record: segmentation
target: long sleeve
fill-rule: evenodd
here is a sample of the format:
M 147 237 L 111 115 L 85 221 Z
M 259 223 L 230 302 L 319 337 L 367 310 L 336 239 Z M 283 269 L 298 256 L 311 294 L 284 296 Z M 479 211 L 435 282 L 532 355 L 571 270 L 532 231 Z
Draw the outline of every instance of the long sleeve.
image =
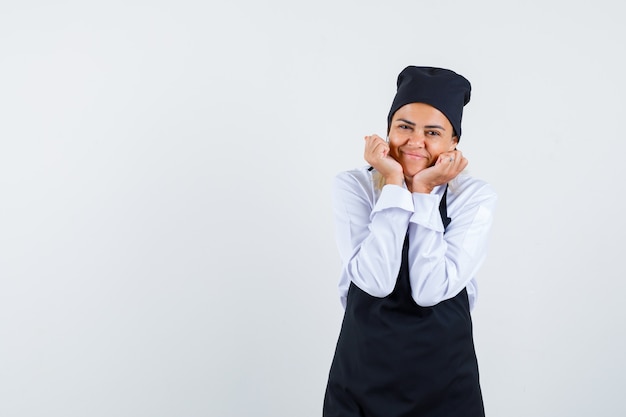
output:
M 448 214 L 452 219 L 444 235 L 438 208 L 439 194 L 412 194 L 415 211 L 410 221 L 409 232 L 409 268 L 412 296 L 419 305 L 431 306 L 454 296 L 467 286 L 471 307 L 474 304 L 477 290 L 474 278 L 486 258 L 488 247 L 488 240 L 497 198 L 492 188 L 487 184 L 467 176 L 460 176 L 453 182 L 448 194 Z
M 343 266 L 339 286 L 341 302 L 344 307 L 350 282 L 352 282 L 364 291 L 374 296 L 383 297 L 391 293 L 394 287 L 401 263 L 402 248 L 410 218 L 413 213 L 413 204 L 410 192 L 401 186 L 385 185 L 379 195 L 374 189 L 370 173 L 362 170 L 344 172 L 336 177 L 333 184 L 333 198 L 337 243 Z

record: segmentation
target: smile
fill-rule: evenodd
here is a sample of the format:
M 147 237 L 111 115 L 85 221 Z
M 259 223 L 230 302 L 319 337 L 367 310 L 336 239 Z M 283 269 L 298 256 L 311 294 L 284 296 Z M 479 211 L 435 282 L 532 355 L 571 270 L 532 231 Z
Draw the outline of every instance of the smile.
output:
M 403 152 L 404 155 L 409 158 L 414 159 L 424 159 L 427 157 L 419 153 L 413 152 Z

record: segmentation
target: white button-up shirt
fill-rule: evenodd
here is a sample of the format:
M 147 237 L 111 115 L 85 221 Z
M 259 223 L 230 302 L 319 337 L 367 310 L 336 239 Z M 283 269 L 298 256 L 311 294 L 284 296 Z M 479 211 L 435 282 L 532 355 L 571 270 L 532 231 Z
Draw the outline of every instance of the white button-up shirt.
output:
M 445 233 L 439 210 L 439 204 L 445 190 L 445 185 L 437 187 L 429 194 L 411 192 L 404 186 L 386 185 L 379 189 L 375 186 L 374 172 L 365 167 L 340 173 L 335 178 L 333 184 L 333 203 L 336 228 L 336 239 L 343 266 L 339 282 L 339 293 L 341 302 L 345 309 L 348 290 L 351 282 L 372 296 L 385 297 L 394 290 L 402 259 L 402 248 L 408 228 L 409 238 L 408 262 L 412 297 L 418 305 L 428 307 L 453 297 L 466 287 L 471 310 L 475 306 L 477 295 L 476 273 L 486 258 L 489 234 L 497 198 L 496 193 L 490 185 L 463 173 L 449 183 L 447 198 L 447 214 L 452 220 Z

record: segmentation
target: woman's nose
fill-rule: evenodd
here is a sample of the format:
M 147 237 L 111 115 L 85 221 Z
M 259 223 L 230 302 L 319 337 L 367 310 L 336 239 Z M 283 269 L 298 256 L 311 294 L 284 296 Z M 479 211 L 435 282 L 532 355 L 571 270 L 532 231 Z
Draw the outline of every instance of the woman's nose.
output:
M 418 131 L 419 132 L 414 132 L 410 135 L 409 139 L 409 143 L 414 145 L 423 146 L 425 138 L 423 133 Z

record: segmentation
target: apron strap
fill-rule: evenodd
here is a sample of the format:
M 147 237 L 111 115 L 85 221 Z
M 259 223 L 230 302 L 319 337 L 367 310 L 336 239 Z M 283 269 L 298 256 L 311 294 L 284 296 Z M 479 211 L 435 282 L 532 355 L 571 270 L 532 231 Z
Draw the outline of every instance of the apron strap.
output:
M 440 202 L 439 209 L 444 227 L 444 232 L 445 234 L 445 230 L 451 221 L 451 218 L 447 216 L 447 198 L 448 184 L 446 184 L 446 188 L 444 192 L 443 196 Z

